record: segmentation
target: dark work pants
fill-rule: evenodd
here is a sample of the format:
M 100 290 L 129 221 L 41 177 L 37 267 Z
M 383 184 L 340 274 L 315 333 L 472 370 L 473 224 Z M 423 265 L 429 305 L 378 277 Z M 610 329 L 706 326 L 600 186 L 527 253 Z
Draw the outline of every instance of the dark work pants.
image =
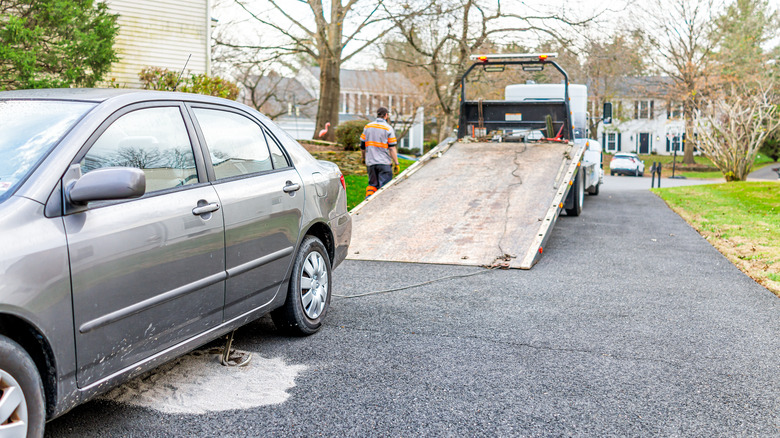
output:
M 366 197 L 371 195 L 393 178 L 392 169 L 392 165 L 370 165 L 368 169 L 369 182 L 366 191 Z

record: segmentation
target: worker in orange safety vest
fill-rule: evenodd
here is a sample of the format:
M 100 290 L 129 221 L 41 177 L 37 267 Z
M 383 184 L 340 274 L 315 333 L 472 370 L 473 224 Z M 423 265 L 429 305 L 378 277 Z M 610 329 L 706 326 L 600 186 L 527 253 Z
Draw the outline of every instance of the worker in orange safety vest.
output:
M 396 148 L 397 142 L 394 130 L 388 123 L 389 115 L 387 108 L 381 107 L 377 111 L 377 119 L 365 126 L 360 138 L 361 142 L 361 155 L 367 167 L 369 181 L 366 191 L 366 199 L 392 179 L 394 173 L 400 171 Z

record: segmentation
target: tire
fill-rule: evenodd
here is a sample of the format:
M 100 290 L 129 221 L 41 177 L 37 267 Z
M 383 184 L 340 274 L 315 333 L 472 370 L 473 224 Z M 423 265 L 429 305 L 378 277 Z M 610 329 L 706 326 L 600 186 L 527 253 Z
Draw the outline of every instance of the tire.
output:
M 611 176 L 614 176 L 616 174 L 614 173 L 616 172 L 612 171 L 610 172 Z
M 573 196 L 573 203 L 572 208 L 566 208 L 566 212 L 568 216 L 579 216 L 582 210 L 582 206 L 584 199 L 584 179 L 581 171 L 578 171 L 572 189 L 576 191 Z
M 597 183 L 594 187 L 588 190 L 589 195 L 592 196 L 597 196 L 599 193 L 600 187 L 600 183 Z
M 0 436 L 15 436 L 42 437 L 45 425 L 45 402 L 42 381 L 34 362 L 27 352 L 19 344 L 4 336 L 0 335 L 0 412 L 11 412 L 0 417 Z M 13 393 L 19 396 L 7 396 Z
M 312 236 L 306 236 L 302 242 L 294 261 L 285 304 L 271 313 L 274 323 L 279 330 L 291 335 L 306 336 L 316 333 L 321 327 L 324 318 L 328 310 L 331 297 L 331 263 L 326 248 L 320 240 Z
M 639 167 L 635 168 L 634 175 L 635 177 L 639 177 L 640 176 L 639 172 L 639 168 L 637 168 Z

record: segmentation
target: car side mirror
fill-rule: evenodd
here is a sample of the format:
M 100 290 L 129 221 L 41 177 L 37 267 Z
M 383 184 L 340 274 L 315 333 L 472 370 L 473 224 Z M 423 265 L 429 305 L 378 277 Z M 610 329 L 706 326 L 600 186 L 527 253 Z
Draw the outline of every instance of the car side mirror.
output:
M 97 201 L 116 200 L 136 198 L 144 195 L 146 187 L 145 175 L 142 169 L 123 167 L 110 167 L 93 170 L 82 176 L 70 185 L 66 191 L 66 195 L 69 202 L 83 205 L 91 201 Z

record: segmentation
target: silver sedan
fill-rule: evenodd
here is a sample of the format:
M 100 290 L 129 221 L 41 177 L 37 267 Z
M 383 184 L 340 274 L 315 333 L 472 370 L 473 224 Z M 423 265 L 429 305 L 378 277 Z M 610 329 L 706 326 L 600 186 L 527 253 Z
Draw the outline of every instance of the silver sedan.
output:
M 346 256 L 351 234 L 344 179 L 336 164 L 316 160 L 264 115 L 236 102 L 206 96 L 148 91 L 63 89 L 0 92 L 0 356 L 0 436 L 40 436 L 46 421 L 130 378 L 223 335 L 269 312 L 280 331 L 307 336 L 320 329 L 331 299 L 332 271 Z

